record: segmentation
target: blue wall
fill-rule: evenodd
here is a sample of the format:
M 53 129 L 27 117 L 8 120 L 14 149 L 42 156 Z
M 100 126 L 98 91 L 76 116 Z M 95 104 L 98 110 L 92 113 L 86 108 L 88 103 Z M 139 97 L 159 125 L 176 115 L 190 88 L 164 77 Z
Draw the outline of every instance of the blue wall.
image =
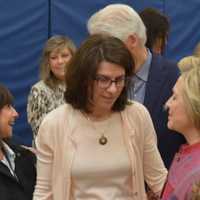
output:
M 187 1 L 179 0 L 136 0 L 122 1 L 100 0 L 93 1 L 87 0 L 77 2 L 73 0 L 38 0 L 32 1 L 22 0 L 18 1 L 8 0 L 4 1 L 0 0 L 0 25 L 1 29 L 0 34 L 0 82 L 4 83 L 11 90 L 15 97 L 15 106 L 20 116 L 14 128 L 14 137 L 18 143 L 31 144 L 32 133 L 26 118 L 26 110 L 27 96 L 32 85 L 38 80 L 39 62 L 41 51 L 45 41 L 52 35 L 57 34 L 63 34 L 72 38 L 78 46 L 87 36 L 86 24 L 87 20 L 94 12 L 108 4 L 113 3 L 124 3 L 130 5 L 138 11 L 142 10 L 146 7 L 153 7 L 157 8 L 169 16 L 171 24 L 171 31 L 167 47 L 165 56 L 178 61 L 183 56 L 191 54 L 193 49 L 198 41 L 200 41 L 200 0 L 194 0 Z

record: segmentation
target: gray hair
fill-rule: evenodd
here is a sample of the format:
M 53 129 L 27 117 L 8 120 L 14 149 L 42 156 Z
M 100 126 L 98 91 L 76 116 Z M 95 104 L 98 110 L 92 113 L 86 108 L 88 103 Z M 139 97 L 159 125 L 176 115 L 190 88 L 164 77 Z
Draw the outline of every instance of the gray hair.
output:
M 129 36 L 130 35 L 134 33 L 135 34 L 139 37 L 142 45 L 145 45 L 146 41 L 146 29 L 144 24 L 142 20 L 138 14 L 134 9 L 127 5 L 123 4 L 112 4 L 105 7 L 92 15 L 88 21 L 87 27 L 90 34 L 105 34 L 113 36 L 118 38 L 124 42 L 126 41 Z

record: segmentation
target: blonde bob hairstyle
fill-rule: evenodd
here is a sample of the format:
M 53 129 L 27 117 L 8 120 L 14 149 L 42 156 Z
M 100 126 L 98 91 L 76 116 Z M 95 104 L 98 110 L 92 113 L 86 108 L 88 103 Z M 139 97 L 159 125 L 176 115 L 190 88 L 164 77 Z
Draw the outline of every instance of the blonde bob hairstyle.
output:
M 200 57 L 194 56 L 188 56 L 183 58 L 178 62 L 178 66 L 181 72 L 182 73 L 183 73 L 195 67 L 199 67 L 200 69 Z
M 54 89 L 59 82 L 59 81 L 50 70 L 49 60 L 50 54 L 54 51 L 58 52 L 58 53 L 63 51 L 66 47 L 70 52 L 72 56 L 73 56 L 76 50 L 76 47 L 72 40 L 65 36 L 55 35 L 57 36 L 53 36 L 49 39 L 47 41 L 43 49 L 42 55 L 40 63 L 40 79 L 44 81 L 50 88 Z
M 200 129 L 200 69 L 199 67 L 195 67 L 189 71 L 182 74 L 181 77 L 183 81 L 183 88 L 182 93 L 183 91 L 183 97 L 188 113 L 192 120 L 195 126 L 199 131 Z

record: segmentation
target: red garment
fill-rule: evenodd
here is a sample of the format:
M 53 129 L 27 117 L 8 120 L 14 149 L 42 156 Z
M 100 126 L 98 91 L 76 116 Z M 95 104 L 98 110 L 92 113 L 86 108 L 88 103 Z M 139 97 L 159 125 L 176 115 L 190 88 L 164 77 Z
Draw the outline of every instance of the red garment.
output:
M 186 200 L 191 198 L 191 194 L 192 186 L 196 183 L 200 181 L 200 143 L 195 143 L 197 144 L 189 145 L 182 145 L 179 151 L 175 156 L 169 171 L 168 177 L 164 190 L 162 197 L 162 200 Z

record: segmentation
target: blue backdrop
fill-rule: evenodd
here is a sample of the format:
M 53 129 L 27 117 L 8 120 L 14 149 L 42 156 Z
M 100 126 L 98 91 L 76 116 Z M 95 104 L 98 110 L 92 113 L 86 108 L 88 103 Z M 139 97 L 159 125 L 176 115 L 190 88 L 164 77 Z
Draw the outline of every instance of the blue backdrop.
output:
M 32 85 L 38 80 L 39 62 L 41 51 L 45 41 L 52 35 L 59 34 L 63 34 L 68 36 L 73 39 L 77 46 L 87 37 L 86 23 L 88 18 L 96 11 L 108 4 L 113 3 L 124 3 L 129 5 L 138 11 L 142 10 L 146 7 L 153 7 L 157 8 L 169 16 L 171 24 L 171 30 L 165 56 L 169 58 L 177 61 L 182 57 L 191 54 L 193 49 L 198 41 L 200 41 L 200 0 L 194 0 L 187 1 L 179 0 L 128 0 L 124 1 L 98 0 L 94 1 L 86 0 L 77 2 L 73 0 L 37 0 L 33 1 L 21 0 L 16 1 L 10 0 L 0 0 L 0 70 L 0 82 L 4 83 L 12 92 L 15 97 L 15 106 L 20 115 L 14 128 L 14 137 L 17 142 L 30 145 L 32 137 L 31 130 L 27 122 L 26 112 L 27 96 Z

